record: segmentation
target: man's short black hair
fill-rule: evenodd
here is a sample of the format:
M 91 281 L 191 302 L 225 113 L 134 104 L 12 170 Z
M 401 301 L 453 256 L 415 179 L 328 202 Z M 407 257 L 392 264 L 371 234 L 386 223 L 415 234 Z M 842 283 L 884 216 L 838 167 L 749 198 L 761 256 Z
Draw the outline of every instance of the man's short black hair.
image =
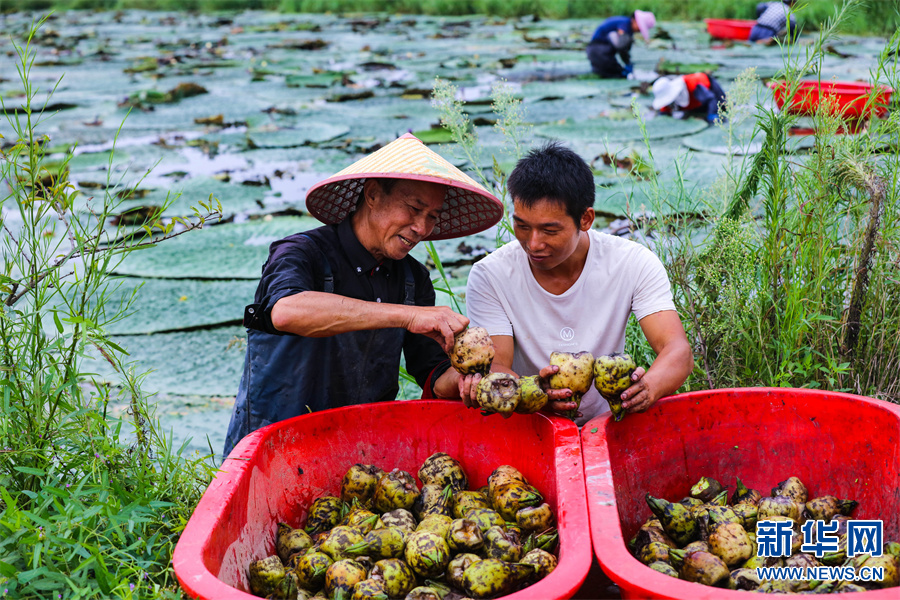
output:
M 528 208 L 543 200 L 549 200 L 561 203 L 577 225 L 586 210 L 593 207 L 595 196 L 595 186 L 592 171 L 586 162 L 577 154 L 556 141 L 552 141 L 539 148 L 533 149 L 519 161 L 508 178 L 508 189 L 513 200 Z

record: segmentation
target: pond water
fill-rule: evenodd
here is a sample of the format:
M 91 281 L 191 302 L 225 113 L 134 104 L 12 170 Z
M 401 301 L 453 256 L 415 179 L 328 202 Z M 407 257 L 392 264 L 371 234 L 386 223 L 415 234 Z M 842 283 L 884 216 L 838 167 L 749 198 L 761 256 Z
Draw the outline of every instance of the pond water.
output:
M 492 122 L 487 98 L 495 81 L 508 81 L 534 127 L 526 140 L 528 146 L 559 138 L 596 167 L 598 227 L 628 232 L 628 221 L 616 221 L 641 207 L 649 184 L 602 162 L 601 156 L 647 155 L 639 125 L 629 108 L 634 103 L 645 122 L 662 187 L 675 184 L 675 161 L 699 200 L 730 164 L 759 149 L 748 126 L 746 141 L 727 151 L 722 131 L 699 120 L 657 117 L 650 108 L 651 97 L 641 91 L 660 71 L 706 65 L 728 90 L 737 75 L 752 66 L 763 79 L 775 76 L 783 63 L 781 48 L 711 42 L 701 23 L 660 23 L 667 35 L 633 48 L 636 80 L 603 81 L 592 76 L 582 48 L 598 22 L 469 17 L 290 15 L 255 12 L 201 15 L 125 11 L 112 13 L 58 12 L 38 31 L 32 46 L 37 54 L 31 75 L 40 101 L 60 81 L 49 103 L 54 113 L 42 127 L 56 150 L 73 149 L 70 178 L 83 192 L 77 209 L 85 213 L 110 180 L 140 191 L 121 208 L 161 205 L 169 193 L 182 194 L 163 215 L 169 218 L 190 215 L 190 207 L 212 194 L 223 203 L 223 222 L 131 256 L 117 269 L 123 294 L 143 284 L 136 314 L 115 326 L 116 339 L 149 374 L 143 388 L 158 395 L 159 416 L 179 441 L 192 437 L 187 449 L 220 452 L 242 364 L 244 332 L 238 325 L 244 304 L 250 303 L 269 242 L 318 225 L 305 213 L 304 196 L 310 186 L 408 131 L 424 132 L 440 125 L 428 96 L 437 76 L 455 83 L 480 138 L 481 157 L 473 165 L 451 146 L 432 146 L 464 170 L 490 169 L 494 155 L 507 170 L 514 164 Z M 821 68 L 822 79 L 866 80 L 886 40 L 877 38 L 842 38 Z M 496 230 L 475 237 L 436 243 L 455 291 L 461 294 L 472 261 L 496 246 Z M 9 111 L 22 99 L 11 38 L 0 39 L 0 95 Z M 0 29 L 20 44 L 34 14 L 0 15 Z M 770 92 L 761 84 L 754 88 L 748 109 L 772 106 Z M 3 219 L 15 224 L 16 215 L 5 205 Z M 700 202 L 670 210 L 701 211 Z M 3 120 L 0 132 L 9 139 L 13 129 Z M 400 395 L 414 398 L 419 391 L 407 386 Z M 179 98 L 188 83 L 197 94 Z M 809 144 L 796 141 L 795 151 L 803 153 Z M 413 253 L 424 262 L 423 247 Z

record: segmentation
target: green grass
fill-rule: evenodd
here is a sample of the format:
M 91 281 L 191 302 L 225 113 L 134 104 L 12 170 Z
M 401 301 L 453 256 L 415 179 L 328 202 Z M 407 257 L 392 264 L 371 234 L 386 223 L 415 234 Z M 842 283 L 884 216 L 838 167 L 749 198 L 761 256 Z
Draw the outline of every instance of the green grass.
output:
M 392 13 L 442 15 L 462 15 L 481 14 L 509 17 L 532 15 L 557 19 L 574 18 L 601 19 L 611 15 L 628 14 L 637 7 L 654 12 L 658 19 L 672 21 L 697 21 L 707 18 L 754 18 L 757 0 L 697 0 L 690 2 L 675 0 L 607 0 L 600 2 L 561 0 L 396 0 L 390 4 Z M 274 10 L 290 13 L 314 13 L 381 12 L 387 4 L 381 0 L 5 0 L 0 6 L 3 12 L 79 9 L 104 10 L 135 9 L 174 11 L 191 11 Z M 843 31 L 847 33 L 888 35 L 900 27 L 900 2 L 896 0 L 872 0 L 843 23 Z M 797 9 L 801 23 L 806 30 L 818 29 L 842 2 L 835 0 L 798 0 Z

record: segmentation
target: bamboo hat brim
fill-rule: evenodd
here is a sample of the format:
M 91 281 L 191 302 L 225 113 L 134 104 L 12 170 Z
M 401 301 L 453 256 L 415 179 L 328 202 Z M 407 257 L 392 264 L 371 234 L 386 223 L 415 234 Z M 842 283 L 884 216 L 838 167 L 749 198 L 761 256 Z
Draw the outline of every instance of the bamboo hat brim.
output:
M 388 178 L 427 181 L 448 186 L 444 205 L 431 235 L 425 240 L 436 240 L 460 237 L 480 232 L 499 222 L 503 213 L 502 203 L 492 194 L 428 147 L 412 134 L 406 134 L 389 144 L 312 187 L 306 195 L 306 208 L 314 217 L 326 224 L 339 223 L 355 210 L 365 180 L 369 178 Z

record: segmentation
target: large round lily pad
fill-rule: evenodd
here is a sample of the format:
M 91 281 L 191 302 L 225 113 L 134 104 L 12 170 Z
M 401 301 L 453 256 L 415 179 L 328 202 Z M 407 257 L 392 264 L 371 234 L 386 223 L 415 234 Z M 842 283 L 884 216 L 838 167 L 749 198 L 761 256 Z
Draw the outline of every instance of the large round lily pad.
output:
M 563 123 L 542 125 L 535 128 L 535 134 L 541 137 L 564 140 L 571 139 L 617 142 L 631 140 L 639 140 L 643 138 L 643 133 L 636 119 L 613 120 L 606 117 L 579 121 L 569 120 Z M 707 128 L 708 124 L 701 120 L 690 119 L 680 120 L 669 118 L 655 118 L 646 122 L 647 135 L 651 140 L 689 135 Z

